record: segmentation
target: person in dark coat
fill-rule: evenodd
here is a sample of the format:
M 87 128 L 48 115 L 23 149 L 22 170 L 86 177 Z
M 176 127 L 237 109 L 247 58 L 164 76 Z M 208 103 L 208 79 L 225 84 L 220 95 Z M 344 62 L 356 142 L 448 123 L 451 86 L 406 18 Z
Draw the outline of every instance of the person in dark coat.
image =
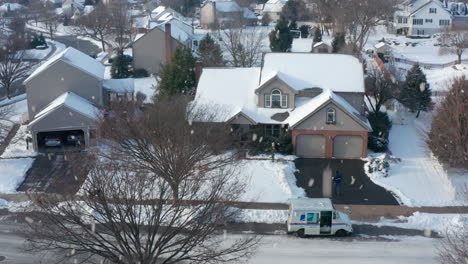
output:
M 336 195 L 340 196 L 341 194 L 341 190 L 342 174 L 337 170 L 334 177 L 333 178 L 333 187 L 334 185 L 333 193 Z

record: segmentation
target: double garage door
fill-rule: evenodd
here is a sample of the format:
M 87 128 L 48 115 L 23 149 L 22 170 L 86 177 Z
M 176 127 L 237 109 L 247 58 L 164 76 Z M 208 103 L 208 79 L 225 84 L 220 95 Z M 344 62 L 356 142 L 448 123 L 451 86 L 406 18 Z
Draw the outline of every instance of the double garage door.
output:
M 326 144 L 325 136 L 321 135 L 299 135 L 296 139 L 296 155 L 300 157 L 307 158 L 325 158 Z M 340 158 L 353 159 L 362 157 L 363 140 L 362 136 L 335 136 L 333 142 L 333 158 Z

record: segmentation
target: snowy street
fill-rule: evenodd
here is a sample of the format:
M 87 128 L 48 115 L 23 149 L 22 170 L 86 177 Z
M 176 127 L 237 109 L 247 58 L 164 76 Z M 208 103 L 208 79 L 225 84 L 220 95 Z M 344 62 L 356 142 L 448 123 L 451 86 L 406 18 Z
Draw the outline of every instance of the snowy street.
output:
M 369 263 L 392 264 L 429 264 L 438 263 L 436 259 L 436 252 L 435 247 L 438 240 L 421 237 L 392 237 L 378 238 L 373 241 L 363 241 L 355 240 L 350 243 L 331 238 L 317 238 L 301 239 L 293 237 L 269 236 L 263 239 L 262 244 L 257 254 L 253 257 L 249 263 L 268 263 L 272 264 L 279 263 L 291 263 L 300 264 L 304 263 L 340 264 L 344 263 L 351 264 L 365 264 Z

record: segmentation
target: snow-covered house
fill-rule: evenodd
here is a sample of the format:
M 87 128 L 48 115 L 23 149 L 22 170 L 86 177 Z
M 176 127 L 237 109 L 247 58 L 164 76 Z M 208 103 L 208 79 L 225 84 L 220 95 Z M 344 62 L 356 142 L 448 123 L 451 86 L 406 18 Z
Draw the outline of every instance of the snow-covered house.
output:
M 272 22 L 276 23 L 279 20 L 283 6 L 286 4 L 287 0 L 269 0 L 269 1 L 265 3 L 262 14 L 263 16 L 268 15 L 271 21 Z
M 442 31 L 458 21 L 464 21 L 468 14 L 468 9 L 465 3 L 450 2 L 446 0 L 407 0 L 397 6 L 397 10 L 394 15 L 394 19 L 392 25 L 394 32 L 398 34 L 411 35 L 431 35 Z
M 232 26 L 255 25 L 257 22 L 257 18 L 253 11 L 247 8 L 243 8 L 238 5 L 234 0 L 206 0 L 202 5 L 200 11 L 200 24 L 202 28 L 224 27 L 228 26 Z
M 147 33 L 137 35 L 132 45 L 133 53 L 133 65 L 135 69 L 146 69 L 149 73 L 158 74 L 160 69 L 161 65 L 170 60 L 172 53 L 179 44 L 185 45 L 187 47 L 192 48 L 192 43 L 194 39 L 194 30 L 192 26 L 176 18 L 171 18 L 161 23 L 151 22 L 149 25 L 150 28 Z
M 332 47 L 326 43 L 322 41 L 320 42 L 314 43 L 312 46 L 312 52 L 315 53 L 332 53 Z
M 356 58 L 347 55 L 302 53 L 266 53 L 261 67 L 249 68 L 204 68 L 198 84 L 195 102 L 196 106 L 215 106 L 215 110 L 220 114 L 216 122 L 228 122 L 240 137 L 251 140 L 254 133 L 258 138 L 266 136 L 277 137 L 285 133 L 291 133 L 295 154 L 301 157 L 314 158 L 329 158 L 358 159 L 367 155 L 367 137 L 371 127 L 364 114 L 364 78 L 362 65 Z
M 6 2 L 1 5 L 0 6 L 0 15 L 3 15 L 10 12 L 20 11 L 21 9 L 25 9 L 26 7 L 20 4 L 16 3 L 15 3 Z
M 29 123 L 28 127 L 33 137 L 33 144 L 35 151 L 41 151 L 45 143 L 45 139 L 51 136 L 61 138 L 62 142 L 66 142 L 68 135 L 77 135 L 81 137 L 84 146 L 94 145 L 96 135 L 96 121 L 101 110 L 110 108 L 111 101 L 134 100 L 134 85 L 129 79 L 109 80 L 104 79 L 105 68 L 102 63 L 73 48 L 69 47 L 47 61 L 39 67 L 24 81 L 27 97 Z

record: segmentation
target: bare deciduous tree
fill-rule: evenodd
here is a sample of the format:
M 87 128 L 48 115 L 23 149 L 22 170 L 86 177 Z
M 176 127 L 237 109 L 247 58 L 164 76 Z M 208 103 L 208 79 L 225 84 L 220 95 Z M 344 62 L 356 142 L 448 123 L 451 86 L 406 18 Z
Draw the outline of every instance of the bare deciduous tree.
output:
M 128 12 L 129 8 L 128 1 L 124 0 L 116 0 L 109 2 L 108 7 L 109 9 L 111 30 L 113 45 L 118 51 L 122 51 L 127 45 L 133 41 L 135 35 L 132 29 L 132 20 Z
M 440 39 L 441 43 L 440 54 L 456 54 L 458 59 L 458 64 L 461 64 L 462 56 L 466 49 L 468 49 L 468 26 L 454 26 L 446 30 L 442 35 Z
M 219 37 L 221 45 L 225 52 L 229 54 L 228 61 L 231 66 L 238 67 L 249 67 L 258 66 L 261 60 L 263 45 L 263 41 L 267 33 L 262 29 L 257 27 L 247 28 L 237 27 L 235 28 L 230 28 L 222 30 Z
M 258 242 L 258 237 L 245 237 L 238 240 L 224 240 L 219 231 L 221 226 L 238 212 L 230 207 L 242 195 L 245 185 L 236 178 L 235 167 L 229 153 L 218 156 L 214 154 L 219 146 L 211 144 L 218 140 L 223 146 L 221 135 L 230 137 L 215 127 L 208 129 L 204 125 L 188 122 L 187 117 L 202 118 L 207 121 L 213 117 L 203 109 L 196 110 L 186 104 L 186 98 L 160 100 L 152 109 L 142 112 L 131 105 L 115 106 L 113 112 L 104 118 L 101 128 L 107 128 L 101 150 L 78 156 L 77 172 L 89 171 L 87 180 L 82 188 L 82 196 L 69 196 L 64 200 L 45 195 L 36 197 L 35 201 L 40 210 L 32 213 L 28 216 L 29 229 L 24 232 L 30 249 L 36 251 L 56 251 L 67 260 L 73 259 L 109 263 L 207 263 L 222 263 L 248 257 Z M 171 178 L 177 178 L 177 187 Z
M 0 51 L 0 84 L 5 91 L 7 98 L 9 99 L 11 95 L 11 87 L 13 83 L 24 77 L 31 66 L 30 62 L 25 62 L 23 59 L 25 51 L 17 49 L 14 42 L 11 39 L 5 46 L 5 50 Z
M 9 105 L 3 106 L 5 105 L 1 105 L 2 102 L 0 100 L 0 142 L 3 142 L 9 131 L 10 130 L 12 121 L 10 119 L 13 113 L 13 108 Z
M 53 7 L 51 2 L 45 2 L 43 6 L 38 12 L 40 12 L 40 21 L 45 24 L 44 25 L 49 34 L 51 39 L 53 39 L 54 34 L 56 31 L 60 23 L 59 17 L 55 11 L 55 8 Z
M 78 22 L 80 26 L 80 33 L 84 35 L 92 38 L 100 42 L 101 42 L 102 50 L 106 51 L 107 40 L 110 36 L 112 26 L 111 21 L 110 9 L 103 3 L 99 3 L 89 15 L 81 16 Z
M 397 93 L 399 85 L 397 79 L 394 75 L 395 71 L 389 70 L 382 71 L 379 67 L 374 67 L 369 70 L 368 75 L 365 80 L 365 94 L 374 112 L 377 113 L 379 112 L 381 107 L 389 100 L 396 97 L 395 96 Z M 370 97 L 372 97 L 375 101 L 375 105 L 373 102 Z
M 428 144 L 435 156 L 442 162 L 454 167 L 462 167 L 468 169 L 468 80 L 464 77 L 454 80 L 452 87 L 442 103 L 438 108 L 432 122 L 428 140 Z

